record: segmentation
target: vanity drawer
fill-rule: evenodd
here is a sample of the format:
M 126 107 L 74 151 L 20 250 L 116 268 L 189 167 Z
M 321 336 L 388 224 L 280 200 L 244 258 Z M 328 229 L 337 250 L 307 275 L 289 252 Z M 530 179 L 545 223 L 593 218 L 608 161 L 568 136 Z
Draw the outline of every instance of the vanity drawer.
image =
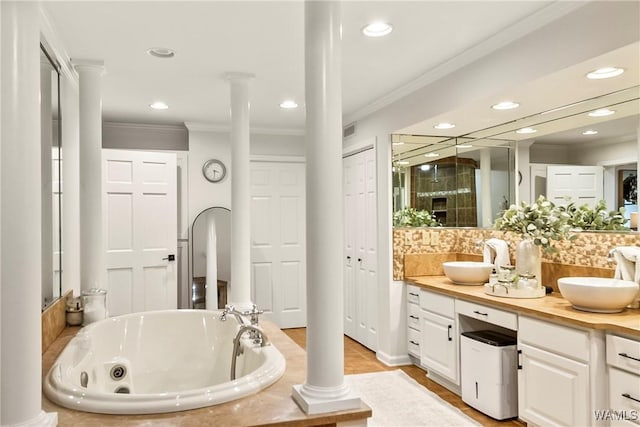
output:
M 416 304 L 420 305 L 420 292 L 418 287 L 413 285 L 407 285 L 407 290 L 406 288 L 407 296 L 407 302 L 409 303 Z
M 524 316 L 520 316 L 519 320 L 518 341 L 524 343 L 529 344 L 551 352 L 581 361 L 588 362 L 590 350 L 590 338 L 588 332 L 535 319 Z
M 408 314 L 407 323 L 408 327 L 416 330 L 420 332 L 420 306 L 413 304 L 408 304 Z
M 606 335 L 606 356 L 607 364 L 630 372 L 636 375 L 640 375 L 640 341 L 638 341 L 613 335 Z
M 424 310 L 447 317 L 452 319 L 455 315 L 454 302 L 454 298 L 452 297 L 428 291 L 422 289 L 420 292 L 420 307 Z
M 513 313 L 471 302 L 463 300 L 456 300 L 455 308 L 457 313 L 473 318 L 497 325 L 509 329 L 514 330 L 518 330 L 518 324 L 517 315 Z
M 412 329 L 408 329 L 408 352 L 413 355 L 419 358 L 420 356 L 420 332 Z
M 626 415 L 626 420 L 618 420 L 612 421 L 611 426 L 637 426 L 640 422 L 638 416 L 640 408 L 640 376 L 635 375 L 618 369 L 612 368 L 609 372 L 609 403 L 610 407 Z

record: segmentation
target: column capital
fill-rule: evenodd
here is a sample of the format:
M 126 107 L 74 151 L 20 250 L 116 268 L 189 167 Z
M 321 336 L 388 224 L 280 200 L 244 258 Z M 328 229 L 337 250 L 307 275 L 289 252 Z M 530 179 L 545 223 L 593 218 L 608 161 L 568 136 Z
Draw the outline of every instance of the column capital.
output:
M 101 75 L 105 73 L 104 60 L 82 59 L 71 59 L 71 64 L 75 70 L 79 73 L 86 72 L 99 72 Z
M 255 74 L 251 73 L 239 72 L 228 72 L 224 74 L 225 81 L 226 80 L 231 82 L 236 81 L 248 81 L 256 78 Z

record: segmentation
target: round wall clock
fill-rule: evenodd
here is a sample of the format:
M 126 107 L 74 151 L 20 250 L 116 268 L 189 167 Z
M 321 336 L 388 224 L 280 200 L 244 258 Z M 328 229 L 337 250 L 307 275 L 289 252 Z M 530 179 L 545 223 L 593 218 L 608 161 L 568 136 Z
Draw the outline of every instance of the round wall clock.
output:
M 209 159 L 204 163 L 202 168 L 202 172 L 205 178 L 209 181 L 213 183 L 217 183 L 221 181 L 225 178 L 226 174 L 226 168 L 223 162 L 219 160 L 215 159 Z

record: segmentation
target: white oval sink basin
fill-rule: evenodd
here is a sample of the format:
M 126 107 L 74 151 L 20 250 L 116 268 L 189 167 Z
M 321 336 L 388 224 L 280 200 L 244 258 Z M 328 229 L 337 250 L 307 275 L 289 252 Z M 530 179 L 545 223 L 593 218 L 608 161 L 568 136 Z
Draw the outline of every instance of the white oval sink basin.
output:
M 633 301 L 639 290 L 639 286 L 636 282 L 608 278 L 588 277 L 566 277 L 558 279 L 558 283 L 559 289 L 563 297 L 569 301 L 578 310 L 600 313 L 616 313 L 621 311 Z
M 450 279 L 454 283 L 460 285 L 482 285 L 488 282 L 489 276 L 495 265 L 491 263 L 468 261 L 450 261 L 442 263 L 444 271 L 446 277 Z

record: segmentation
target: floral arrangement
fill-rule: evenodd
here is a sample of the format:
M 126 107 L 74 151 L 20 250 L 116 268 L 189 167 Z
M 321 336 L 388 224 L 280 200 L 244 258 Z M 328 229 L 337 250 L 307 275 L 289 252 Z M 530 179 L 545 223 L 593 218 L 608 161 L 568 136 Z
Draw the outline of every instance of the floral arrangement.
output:
M 629 230 L 625 225 L 627 221 L 624 215 L 625 211 L 624 207 L 620 207 L 617 211 L 607 211 L 605 201 L 601 199 L 594 208 L 590 208 L 587 204 L 577 207 L 573 202 L 569 203 L 564 207 L 559 208 L 570 215 L 569 223 L 573 228 L 587 231 L 598 230 Z
M 438 227 L 442 226 L 436 218 L 434 214 L 426 210 L 417 210 L 414 208 L 408 207 L 395 212 L 393 215 L 393 225 L 401 227 Z
M 573 240 L 576 236 L 570 234 L 571 225 L 569 221 L 571 217 L 569 213 L 558 207 L 541 195 L 534 203 L 530 204 L 523 202 L 518 206 L 512 205 L 497 219 L 494 226 L 499 230 L 515 232 L 519 234 L 524 238 L 528 238 L 532 240 L 534 244 L 540 246 L 547 252 L 556 252 L 552 245 L 552 240 L 561 240 L 566 239 Z

